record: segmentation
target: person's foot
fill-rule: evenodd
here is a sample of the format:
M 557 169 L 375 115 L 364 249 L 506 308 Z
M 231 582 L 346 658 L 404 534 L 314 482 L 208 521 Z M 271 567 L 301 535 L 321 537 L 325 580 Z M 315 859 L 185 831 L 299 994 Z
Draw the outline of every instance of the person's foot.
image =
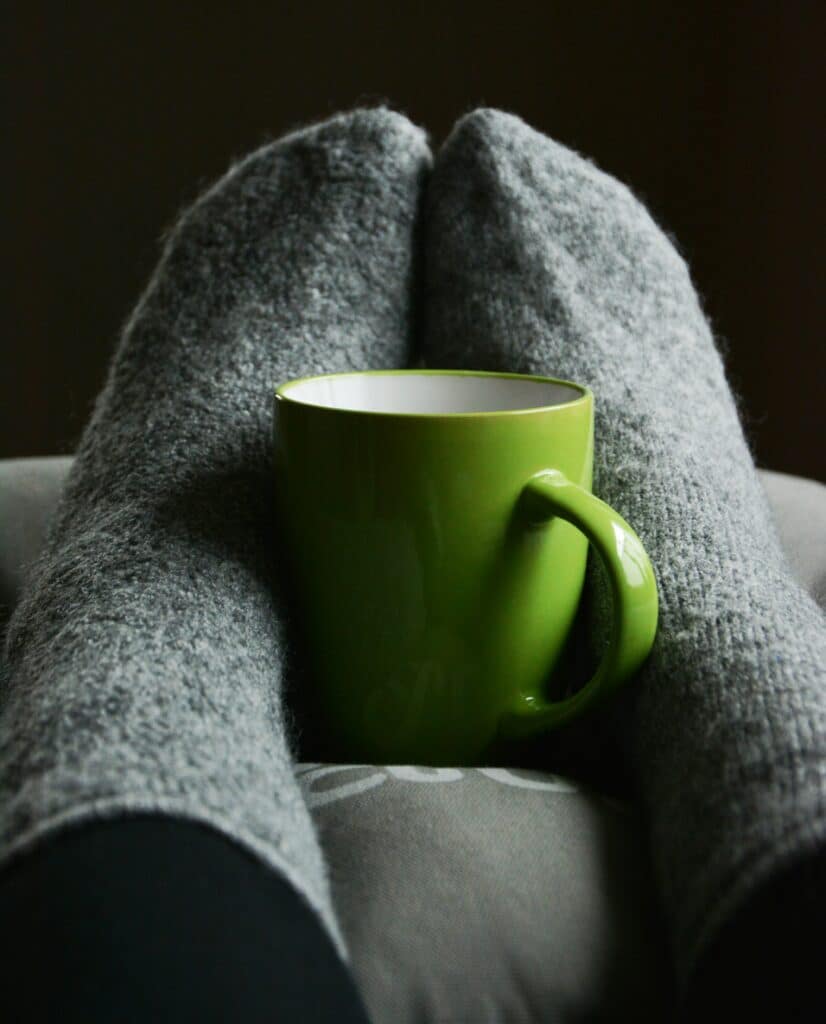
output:
M 287 641 L 275 597 L 282 573 L 273 555 L 271 440 L 273 388 L 284 380 L 309 373 L 404 366 L 411 350 L 414 238 L 422 182 L 431 161 L 425 135 L 402 116 L 382 108 L 344 114 L 281 139 L 246 157 L 189 208 L 167 238 L 159 265 L 128 323 L 82 442 L 46 546 L 9 626 L 0 736 L 0 856 L 6 859 L 73 823 L 142 811 L 204 823 L 231 837 L 285 876 L 321 915 L 339 943 L 317 838 L 293 775 L 281 688 Z
M 593 388 L 596 408 L 595 492 L 620 512 L 639 534 L 657 573 L 660 592 L 660 631 L 648 665 L 617 702 L 617 723 L 632 750 L 651 830 L 652 848 L 681 980 L 686 985 L 717 932 L 775 873 L 826 844 L 826 633 L 821 612 L 794 581 L 786 567 L 715 345 L 682 258 L 630 191 L 586 160 L 505 113 L 481 109 L 461 119 L 437 156 L 428 192 L 424 358 L 429 366 L 534 372 L 572 379 Z M 767 919 L 764 937 L 780 961 L 789 963 L 804 940 Z M 804 899 L 804 888 L 786 887 L 788 924 Z M 611 611 L 603 589 L 597 586 L 597 609 L 604 623 Z

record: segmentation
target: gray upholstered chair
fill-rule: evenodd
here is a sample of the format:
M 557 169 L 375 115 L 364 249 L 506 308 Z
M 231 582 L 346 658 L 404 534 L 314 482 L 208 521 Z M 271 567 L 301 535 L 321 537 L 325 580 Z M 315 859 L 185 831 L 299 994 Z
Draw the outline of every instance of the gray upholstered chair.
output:
M 592 1020 L 662 1020 L 669 993 L 667 962 L 640 831 L 632 808 L 580 783 L 535 771 L 488 769 L 302 764 L 298 769 L 328 859 L 338 913 L 349 942 L 358 981 L 375 1024 L 430 1022 L 478 1024 Z M 29 564 L 36 556 L 50 512 L 71 461 L 65 457 L 0 461 L 0 630 L 14 605 Z M 823 607 L 826 602 L 826 486 L 780 473 L 761 473 L 791 567 Z

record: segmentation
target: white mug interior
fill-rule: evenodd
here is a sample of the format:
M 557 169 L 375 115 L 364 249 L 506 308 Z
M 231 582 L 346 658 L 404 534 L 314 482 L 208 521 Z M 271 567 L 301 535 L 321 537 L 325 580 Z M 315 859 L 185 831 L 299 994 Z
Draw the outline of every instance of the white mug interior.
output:
M 371 372 L 320 376 L 292 382 L 278 390 L 290 401 L 332 409 L 392 414 L 434 415 L 503 412 L 546 408 L 571 402 L 583 397 L 584 389 L 570 383 L 530 377 L 490 373 L 422 373 L 408 372 Z

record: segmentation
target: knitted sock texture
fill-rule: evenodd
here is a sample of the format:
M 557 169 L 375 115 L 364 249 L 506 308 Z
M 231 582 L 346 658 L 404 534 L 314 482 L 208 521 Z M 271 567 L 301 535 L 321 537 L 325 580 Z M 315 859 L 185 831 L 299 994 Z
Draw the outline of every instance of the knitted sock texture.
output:
M 314 373 L 404 366 L 410 355 L 413 239 L 422 180 L 431 160 L 424 134 L 393 111 L 358 110 L 286 136 L 241 160 L 185 212 L 165 241 L 161 260 L 126 327 L 82 441 L 44 550 L 9 626 L 0 723 L 0 855 L 5 860 L 69 823 L 132 812 L 163 812 L 217 828 L 286 876 L 321 914 L 341 953 L 346 956 L 332 910 L 323 860 L 309 814 L 294 778 L 281 689 L 287 647 L 277 588 L 282 575 L 273 538 L 273 485 L 270 456 L 273 387 L 288 379 Z
M 582 158 L 505 113 L 481 109 L 461 119 L 438 155 L 428 190 L 424 358 L 427 365 L 549 374 L 585 383 L 595 391 L 595 492 L 619 511 L 638 532 L 655 567 L 660 595 L 660 626 L 652 655 L 636 680 L 622 692 L 610 716 L 628 748 L 649 828 L 652 854 L 679 978 L 685 988 L 708 944 L 771 878 L 826 846 L 826 631 L 821 611 L 794 581 L 782 555 L 719 356 L 684 262 L 644 208 L 625 187 Z M 610 619 L 599 572 L 591 571 L 599 621 Z M 770 932 L 764 938 L 778 947 L 803 938 Z

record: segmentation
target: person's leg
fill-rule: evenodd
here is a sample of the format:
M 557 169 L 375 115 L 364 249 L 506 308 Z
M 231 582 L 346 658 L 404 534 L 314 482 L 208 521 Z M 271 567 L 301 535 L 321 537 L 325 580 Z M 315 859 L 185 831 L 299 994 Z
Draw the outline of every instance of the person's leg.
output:
M 782 555 L 716 348 L 684 262 L 642 206 L 625 187 L 582 158 L 507 114 L 483 109 L 462 118 L 438 155 L 428 192 L 424 355 L 428 365 L 541 373 L 571 379 L 594 389 L 596 414 L 595 492 L 620 512 L 639 533 L 657 574 L 660 594 L 660 630 L 649 662 L 612 709 L 631 750 L 650 827 L 653 853 L 683 989 L 702 976 L 701 959 L 760 942 L 778 966 L 753 979 L 754 993 L 791 993 L 796 962 L 807 941 L 794 924 L 817 891 L 822 872 L 808 869 L 826 849 L 826 629 L 821 611 L 794 581 Z M 782 899 L 761 900 L 761 889 L 785 873 Z M 603 622 L 611 615 L 603 587 L 596 586 L 596 608 Z M 741 912 L 744 925 L 716 946 L 715 939 Z M 722 960 L 713 975 L 727 979 Z
M 346 955 L 332 909 L 320 848 L 293 773 L 282 686 L 286 652 L 270 456 L 273 388 L 287 379 L 318 372 L 404 366 L 410 355 L 414 233 L 422 179 L 430 163 L 424 135 L 401 116 L 380 108 L 343 115 L 286 137 L 246 157 L 187 210 L 166 240 L 161 261 L 125 330 L 79 450 L 43 552 L 8 628 L 0 701 L 0 860 L 30 856 L 40 842 L 81 823 L 144 812 L 207 825 L 235 841 L 295 888 L 320 917 L 342 956 Z
M 367 1024 L 367 1016 L 352 979 L 317 914 L 291 884 L 237 844 L 207 827 L 162 816 L 141 816 L 134 819 L 87 823 L 47 841 L 0 875 L 0 919 L 5 937 L 0 966 L 4 1018 L 29 1024 L 63 1021 L 139 1024 L 162 1022 L 329 1022 L 333 1024 Z

